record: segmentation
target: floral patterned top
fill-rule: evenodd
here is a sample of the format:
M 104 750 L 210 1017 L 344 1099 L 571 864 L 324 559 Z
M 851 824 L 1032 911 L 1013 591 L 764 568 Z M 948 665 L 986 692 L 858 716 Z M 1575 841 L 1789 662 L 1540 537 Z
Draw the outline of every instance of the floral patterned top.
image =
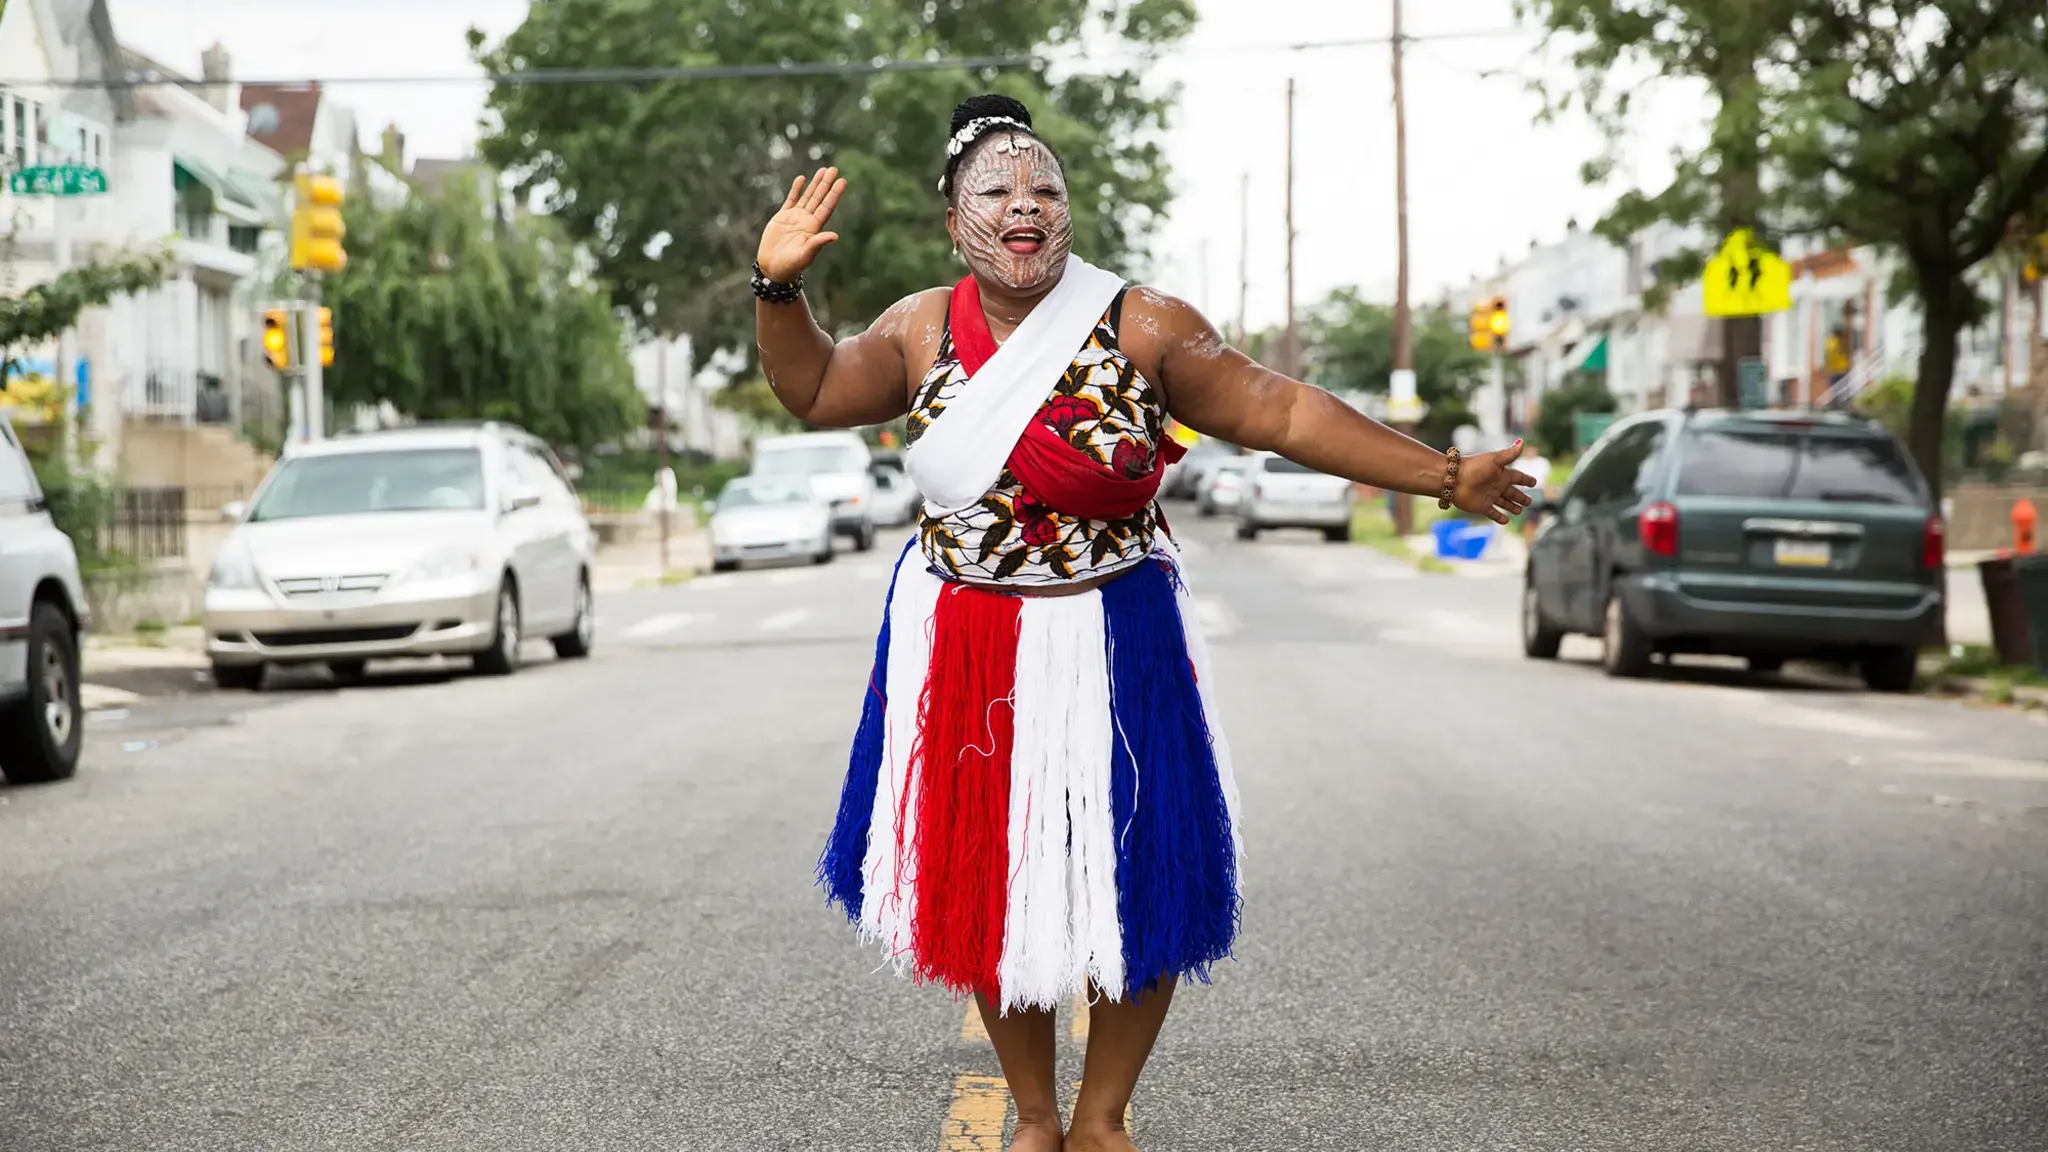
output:
M 941 576 L 977 583 L 1052 586 L 1108 575 L 1139 563 L 1152 552 L 1159 521 L 1156 503 L 1127 518 L 1105 522 L 1064 516 L 1029 498 L 1007 466 L 980 503 L 951 515 L 921 514 L 920 543 L 925 556 Z M 1119 293 L 1037 416 L 1097 462 L 1135 478 L 1149 472 L 1164 434 L 1163 399 L 1119 348 L 1117 330 L 1124 296 Z M 949 324 L 907 421 L 907 443 L 914 444 L 969 380 L 956 352 Z

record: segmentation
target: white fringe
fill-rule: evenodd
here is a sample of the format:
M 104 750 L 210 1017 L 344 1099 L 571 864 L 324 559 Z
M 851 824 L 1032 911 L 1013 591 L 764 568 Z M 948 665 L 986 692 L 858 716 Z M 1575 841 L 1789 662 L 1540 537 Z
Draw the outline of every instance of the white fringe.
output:
M 1118 915 L 1115 842 L 1110 797 L 1112 730 L 1105 624 L 1100 594 L 1094 592 L 1066 597 L 1026 598 L 1021 606 L 1009 827 L 1010 874 L 1000 977 L 1002 1009 L 1058 1008 L 1092 983 L 1115 998 L 1123 987 L 1122 931 Z
M 903 973 L 911 962 L 915 864 L 913 839 L 917 816 L 917 780 L 906 779 L 918 733 L 919 705 L 930 662 L 935 612 L 943 582 L 929 572 L 927 559 L 914 547 L 902 558 L 889 611 L 891 632 L 887 662 L 887 692 L 883 754 L 863 871 L 864 878 L 860 935 L 884 945 L 897 972 Z M 906 831 L 900 861 L 897 847 L 899 811 Z M 902 803 L 907 785 L 910 800 Z

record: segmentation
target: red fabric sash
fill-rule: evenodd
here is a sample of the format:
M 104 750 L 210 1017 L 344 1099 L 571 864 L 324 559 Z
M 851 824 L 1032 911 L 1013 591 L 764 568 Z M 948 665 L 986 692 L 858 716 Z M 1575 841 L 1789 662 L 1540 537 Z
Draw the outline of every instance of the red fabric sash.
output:
M 1160 446 L 1150 470 L 1138 477 L 1125 477 L 1076 448 L 1042 418 L 1034 418 L 1010 453 L 1008 467 L 1030 498 L 1065 516 L 1091 520 L 1118 520 L 1138 513 L 1154 500 L 1162 483 L 1164 466 L 1182 458 L 1186 449 L 1168 437 Z M 949 319 L 954 351 L 971 378 L 994 354 L 997 347 L 982 310 L 976 280 L 970 275 L 956 285 L 951 296 Z

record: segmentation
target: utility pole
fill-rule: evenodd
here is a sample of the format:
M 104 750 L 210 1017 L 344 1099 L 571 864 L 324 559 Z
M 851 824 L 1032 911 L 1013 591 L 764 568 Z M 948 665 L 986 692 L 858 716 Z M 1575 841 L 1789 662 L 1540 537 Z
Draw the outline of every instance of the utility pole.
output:
M 1247 321 L 1249 228 L 1249 171 L 1241 175 L 1241 222 L 1239 284 L 1236 323 L 1236 342 L 1241 349 L 1248 340 Z
M 1281 371 L 1289 377 L 1299 377 L 1295 290 L 1295 266 L 1294 259 L 1296 232 L 1294 221 L 1294 140 L 1295 80 L 1290 75 L 1286 91 L 1286 176 L 1285 189 L 1286 263 L 1286 311 Z
M 1395 133 L 1395 161 L 1397 217 L 1397 283 L 1392 325 L 1392 370 L 1390 382 L 1390 412 L 1399 431 L 1412 435 L 1415 427 L 1408 417 L 1416 399 L 1413 353 L 1412 319 L 1409 296 L 1409 257 L 1405 119 L 1403 71 L 1404 38 L 1402 19 L 1402 0 L 1392 0 L 1392 30 L 1391 35 L 1392 87 Z M 1393 516 L 1397 532 L 1405 537 L 1413 531 L 1413 501 L 1405 494 L 1395 494 Z
M 669 483 L 670 464 L 668 418 L 668 377 L 667 366 L 669 338 L 665 334 L 657 345 L 657 404 L 655 418 L 655 429 L 657 440 L 657 459 L 656 490 L 659 503 L 659 579 L 665 579 L 669 571 L 672 508 L 678 494 L 677 487 Z
M 300 331 L 298 344 L 303 384 L 306 439 L 312 443 L 325 439 L 324 418 L 324 383 L 319 318 L 322 296 L 321 273 L 308 270 L 302 278 L 303 295 L 306 302 L 299 315 Z

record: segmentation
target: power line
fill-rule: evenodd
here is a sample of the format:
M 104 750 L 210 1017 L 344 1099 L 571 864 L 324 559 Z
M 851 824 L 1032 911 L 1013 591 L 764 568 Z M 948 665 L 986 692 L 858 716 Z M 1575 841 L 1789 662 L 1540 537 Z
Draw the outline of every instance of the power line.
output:
M 1141 48 L 1088 52 L 1067 59 L 1037 55 L 897 60 L 847 61 L 659 67 L 542 68 L 495 73 L 395 75 L 237 79 L 229 82 L 246 87 L 345 87 L 391 85 L 443 85 L 572 86 L 657 83 L 679 81 L 854 76 L 917 72 L 1028 69 L 1041 71 L 1054 64 L 1071 69 L 1105 57 L 1155 57 L 1310 52 L 1391 45 L 1395 39 L 1389 35 L 1260 44 L 1221 44 L 1171 48 L 1156 52 Z M 157 87 L 217 87 L 200 77 L 135 75 L 110 79 L 0 79 L 0 88 L 23 88 L 132 90 Z M 1528 29 L 1503 27 L 1455 30 L 1402 37 L 1403 43 L 1524 36 Z

